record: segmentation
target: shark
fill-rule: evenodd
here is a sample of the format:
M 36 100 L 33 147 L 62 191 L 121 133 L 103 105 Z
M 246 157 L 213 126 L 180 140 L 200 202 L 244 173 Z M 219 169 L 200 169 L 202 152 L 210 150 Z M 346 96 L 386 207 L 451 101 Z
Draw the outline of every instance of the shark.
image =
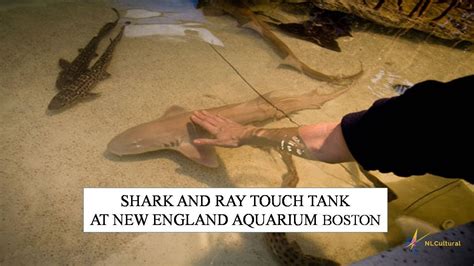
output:
M 98 56 L 96 52 L 98 46 L 101 40 L 113 30 L 117 24 L 120 18 L 119 12 L 114 8 L 111 9 L 116 13 L 117 17 L 115 21 L 106 23 L 100 30 L 98 34 L 91 39 L 87 45 L 83 48 L 79 49 L 79 53 L 75 59 L 71 63 L 63 58 L 59 59 L 59 65 L 62 69 L 60 72 L 56 81 L 56 87 L 58 90 L 62 90 L 70 85 L 83 73 L 87 70 L 92 59 Z
M 90 69 L 87 70 L 83 73 L 68 86 L 58 92 L 49 103 L 48 110 L 54 111 L 59 110 L 74 103 L 82 98 L 98 96 L 98 93 L 91 93 L 90 90 L 94 88 L 98 83 L 98 82 L 111 76 L 106 70 L 111 61 L 114 49 L 122 38 L 125 25 L 122 27 L 119 34 L 112 40 L 107 48 L 101 56 Z
M 209 0 L 209 4 L 214 8 L 219 9 L 237 19 L 237 20 L 242 27 L 248 28 L 253 30 L 263 37 L 263 39 L 272 44 L 276 51 L 283 60 L 281 64 L 282 65 L 288 66 L 314 79 L 331 83 L 341 83 L 353 80 L 359 77 L 363 74 L 363 70 L 362 63 L 360 63 L 360 70 L 355 73 L 347 75 L 332 75 L 321 72 L 311 67 L 299 59 L 289 46 L 284 42 L 274 33 L 273 33 L 268 24 L 263 21 L 250 10 L 244 3 L 237 0 L 232 1 L 224 0 Z
M 267 245 L 273 253 L 277 258 L 281 265 L 303 265 L 326 266 L 336 266 L 341 265 L 337 262 L 329 259 L 314 256 L 309 254 L 305 254 L 299 245 L 296 241 L 290 241 L 285 233 L 264 233 L 264 239 Z
M 263 236 L 265 243 L 272 253 L 274 254 L 280 265 L 303 265 L 326 266 L 334 266 L 341 265 L 337 262 L 326 258 L 314 256 L 310 254 L 305 254 L 303 250 L 296 240 L 289 241 L 287 233 L 281 232 L 275 232 L 273 233 L 264 233 Z M 293 159 L 293 155 L 284 151 L 278 150 L 281 156 L 281 158 L 286 167 L 287 171 L 282 177 L 281 188 L 296 188 L 299 181 L 298 173 Z
M 202 136 L 206 133 L 201 129 L 193 124 L 190 118 L 192 112 L 176 105 L 169 108 L 162 116 L 155 120 L 141 124 L 126 130 L 116 136 L 108 143 L 107 148 L 108 152 L 119 156 L 140 154 L 160 150 L 174 150 L 180 153 L 189 159 L 197 163 L 207 167 L 215 168 L 219 166 L 216 153 L 214 148 L 210 146 L 194 146 L 193 140 Z M 292 96 L 279 96 L 277 92 L 271 92 L 250 101 L 211 108 L 206 110 L 211 113 L 220 115 L 242 124 L 246 124 L 273 119 L 280 119 L 294 112 L 305 109 L 318 109 L 326 102 L 331 100 L 346 92 L 350 88 L 346 87 L 330 94 L 319 94 L 316 89 L 300 95 Z

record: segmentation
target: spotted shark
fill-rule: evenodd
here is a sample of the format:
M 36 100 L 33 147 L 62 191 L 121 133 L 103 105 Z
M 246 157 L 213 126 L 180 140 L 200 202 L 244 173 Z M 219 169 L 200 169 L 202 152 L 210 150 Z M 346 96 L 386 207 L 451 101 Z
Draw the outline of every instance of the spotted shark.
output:
M 62 58 L 59 61 L 59 65 L 62 69 L 60 72 L 56 81 L 56 88 L 60 90 L 64 89 L 70 85 L 83 73 L 88 69 L 90 63 L 97 55 L 96 51 L 99 44 L 101 40 L 113 30 L 117 24 L 120 18 L 119 12 L 114 8 L 111 9 L 116 13 L 117 17 L 115 21 L 106 23 L 100 30 L 96 36 L 94 36 L 84 48 L 79 49 L 79 53 L 77 57 L 71 62 L 68 61 Z
M 299 265 L 330 266 L 336 266 L 340 265 L 338 262 L 328 259 L 320 257 L 316 257 L 309 254 L 305 254 L 299 245 L 296 241 L 289 241 L 287 237 L 286 233 L 264 233 L 264 239 L 267 245 L 277 258 L 281 265 Z
M 108 152 L 119 156 L 139 154 L 160 150 L 175 150 L 195 162 L 208 167 L 218 167 L 218 161 L 214 148 L 210 146 L 197 146 L 193 145 L 193 140 L 203 136 L 204 132 L 198 127 L 191 122 L 190 117 L 192 113 L 179 106 L 171 106 L 159 119 L 133 127 L 114 137 L 109 143 L 107 147 Z M 321 107 L 324 103 L 333 99 L 347 91 L 348 87 L 329 94 L 320 95 L 316 90 L 297 96 L 277 96 L 275 91 L 250 101 L 246 102 L 207 109 L 207 111 L 214 114 L 218 114 L 242 124 L 246 124 L 271 119 L 279 119 L 284 117 L 288 114 L 305 109 L 316 109 Z
M 331 266 L 336 266 L 341 265 L 337 262 L 326 258 L 314 256 L 310 254 L 305 254 L 303 250 L 295 240 L 290 241 L 286 233 L 280 232 L 282 233 L 264 233 L 263 237 L 267 246 L 276 257 L 280 265 L 286 265 L 290 266 L 297 265 Z M 294 163 L 293 156 L 289 153 L 279 150 L 282 160 L 286 167 L 287 171 L 282 177 L 281 188 L 296 188 L 299 181 L 298 173 Z
M 90 92 L 97 84 L 100 81 L 109 77 L 111 75 L 105 71 L 111 61 L 114 49 L 122 38 L 125 25 L 122 27 L 119 34 L 112 40 L 107 48 L 101 56 L 92 67 L 84 72 L 69 85 L 55 95 L 49 104 L 48 109 L 53 111 L 61 109 L 74 103 L 80 99 L 86 97 L 97 96 L 98 94 Z

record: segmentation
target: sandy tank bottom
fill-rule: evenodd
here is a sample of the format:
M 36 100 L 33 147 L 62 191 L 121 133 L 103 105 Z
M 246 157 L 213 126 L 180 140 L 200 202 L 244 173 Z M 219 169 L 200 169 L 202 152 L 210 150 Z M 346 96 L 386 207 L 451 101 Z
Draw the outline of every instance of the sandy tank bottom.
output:
M 186 36 L 167 37 L 159 36 L 135 37 L 125 36 L 117 48 L 108 71 L 112 76 L 98 85 L 94 91 L 102 94 L 97 99 L 80 103 L 59 114 L 48 115 L 45 108 L 56 92 L 54 83 L 59 70 L 58 61 L 60 57 L 72 59 L 105 22 L 113 20 L 114 16 L 107 4 L 69 3 L 52 3 L 3 8 L 0 12 L 0 122 L 0 190 L 0 265 L 32 264 L 74 264 L 243 265 L 268 265 L 277 263 L 259 234 L 224 233 L 220 234 L 147 233 L 82 233 L 83 187 L 278 187 L 285 168 L 278 155 L 255 148 L 218 149 L 220 167 L 216 169 L 205 168 L 172 151 L 165 151 L 130 157 L 119 158 L 105 153 L 106 146 L 112 137 L 129 127 L 158 118 L 172 105 L 178 105 L 190 110 L 195 110 L 250 100 L 257 96 L 196 32 L 187 32 Z M 359 70 L 359 61 L 363 63 L 364 75 L 350 85 L 349 91 L 318 110 L 305 110 L 291 116 L 300 124 L 339 120 L 346 113 L 366 109 L 375 99 L 396 95 L 389 84 L 423 81 L 429 79 L 445 81 L 474 72 L 474 53 L 433 42 L 426 42 L 424 36 L 410 34 L 411 39 L 367 31 L 356 31 L 353 38 L 340 39 L 342 53 L 337 53 L 279 34 L 306 63 L 323 72 L 334 74 L 351 74 Z M 225 45 L 216 47 L 256 89 L 263 93 L 278 89 L 290 94 L 298 94 L 317 89 L 322 93 L 335 91 L 336 87 L 307 77 L 291 69 L 279 67 L 280 59 L 262 38 L 250 30 L 237 27 L 235 19 L 226 16 L 208 18 L 204 26 Z M 377 253 L 388 247 L 383 233 L 363 233 L 290 234 L 290 239 L 296 239 L 307 253 L 332 259 L 347 264 Z M 299 187 L 354 187 L 362 184 L 353 164 L 332 165 L 295 158 L 300 177 Z M 265 123 L 268 127 L 294 126 L 287 119 Z M 384 175 L 384 181 L 397 180 L 396 176 Z

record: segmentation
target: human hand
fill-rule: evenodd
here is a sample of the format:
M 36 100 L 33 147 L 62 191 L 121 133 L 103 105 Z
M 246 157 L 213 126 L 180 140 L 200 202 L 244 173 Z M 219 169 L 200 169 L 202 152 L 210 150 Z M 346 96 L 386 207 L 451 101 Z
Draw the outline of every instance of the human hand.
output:
M 192 121 L 206 130 L 216 137 L 213 139 L 208 139 L 204 138 L 194 139 L 193 143 L 196 145 L 213 145 L 225 147 L 238 147 L 244 144 L 245 141 L 252 136 L 253 131 L 256 130 L 256 127 L 250 126 L 244 126 L 229 119 L 219 115 L 212 114 L 206 111 L 195 111 L 191 116 Z

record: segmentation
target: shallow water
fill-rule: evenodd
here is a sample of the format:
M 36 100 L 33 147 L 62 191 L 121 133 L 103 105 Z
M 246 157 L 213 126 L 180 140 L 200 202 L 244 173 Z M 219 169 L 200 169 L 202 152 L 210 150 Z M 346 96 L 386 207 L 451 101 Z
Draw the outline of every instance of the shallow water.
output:
M 235 149 L 218 149 L 220 167 L 216 169 L 205 168 L 171 151 L 119 158 L 105 153 L 106 145 L 113 136 L 132 126 L 158 118 L 172 105 L 178 105 L 190 110 L 195 110 L 250 100 L 257 96 L 216 53 L 199 33 L 207 31 L 224 45 L 215 47 L 261 93 L 278 90 L 299 94 L 318 88 L 323 93 L 334 91 L 334 86 L 315 80 L 289 68 L 278 67 L 281 60 L 268 44 L 255 32 L 239 27 L 232 17 L 202 17 L 184 1 L 173 10 L 160 6 L 153 6 L 152 1 L 118 1 L 111 4 L 79 1 L 28 1 L 14 2 L 2 1 L 0 7 L 0 68 L 0 111 L 1 117 L 0 192 L 0 263 L 7 265 L 26 264 L 151 264 L 167 265 L 276 264 L 259 234 L 94 234 L 82 232 L 82 188 L 87 187 L 279 187 L 285 168 L 277 154 L 250 147 Z M 351 74 L 358 71 L 360 61 L 365 74 L 350 85 L 351 90 L 317 110 L 305 110 L 291 115 L 292 119 L 302 124 L 339 120 L 346 113 L 366 109 L 375 99 L 397 95 L 391 86 L 400 83 L 410 84 L 429 79 L 445 81 L 474 73 L 474 56 L 469 47 L 455 48 L 422 34 L 410 33 L 404 38 L 382 33 L 378 26 L 353 31 L 353 37 L 340 39 L 341 53 L 336 53 L 302 41 L 278 34 L 306 63 L 325 73 L 336 74 Z M 190 26 L 201 30 L 185 30 L 185 35 L 173 34 L 138 36 L 126 35 L 118 46 L 108 71 L 112 76 L 98 85 L 94 91 L 102 95 L 96 99 L 80 103 L 56 115 L 48 115 L 45 108 L 56 92 L 54 83 L 59 70 L 58 58 L 72 59 L 104 23 L 115 19 L 109 6 L 116 6 L 124 16 L 129 8 L 174 14 L 166 19 L 148 18 L 131 18 L 132 25 L 156 23 L 184 27 L 185 23 L 200 23 Z M 383 234 L 358 234 L 292 234 L 307 253 L 334 259 L 345 265 L 387 249 L 388 244 Z M 299 187 L 349 187 L 360 186 L 368 182 L 359 180 L 354 164 L 330 165 L 296 158 L 296 164 L 300 177 Z M 294 126 L 286 119 L 264 123 L 269 127 Z M 384 181 L 397 181 L 397 177 L 384 174 Z

